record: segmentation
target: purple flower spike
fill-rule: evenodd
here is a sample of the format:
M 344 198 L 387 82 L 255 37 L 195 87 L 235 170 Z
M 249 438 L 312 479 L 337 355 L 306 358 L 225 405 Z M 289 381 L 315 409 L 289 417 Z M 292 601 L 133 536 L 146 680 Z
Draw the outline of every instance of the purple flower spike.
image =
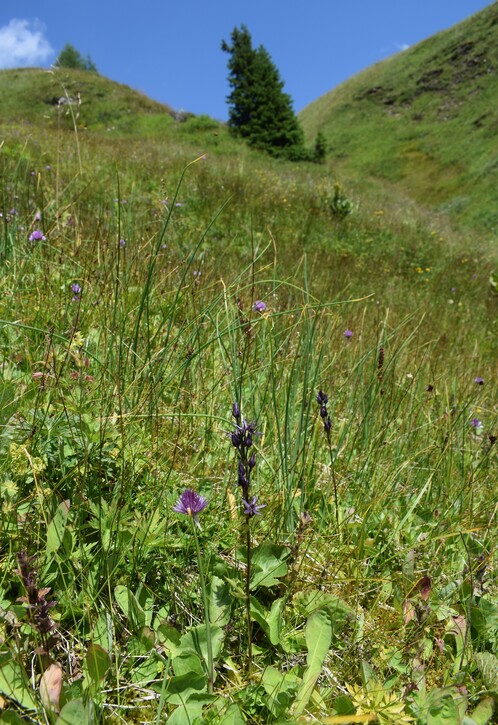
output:
M 479 376 L 475 378 L 474 381 L 477 385 L 483 385 L 484 383 L 484 379 L 481 377 Z
M 46 239 L 42 232 L 38 230 L 34 230 L 30 235 L 29 237 L 29 241 L 32 242 L 41 241 L 45 241 Z
M 343 334 L 343 336 L 347 339 L 351 339 L 353 335 L 353 333 L 351 330 L 347 329 L 346 329 Z
M 197 524 L 197 516 L 205 509 L 208 504 L 206 499 L 191 489 L 186 489 L 178 499 L 173 509 L 175 511 L 192 517 Z
M 252 308 L 254 312 L 262 313 L 267 309 L 267 305 L 263 301 L 259 300 L 257 300 L 254 304 Z
M 244 507 L 244 515 L 251 517 L 257 515 L 261 515 L 260 512 L 266 505 L 265 504 L 257 505 L 258 497 L 254 496 L 250 501 L 243 499 L 242 500 Z
M 483 426 L 482 422 L 478 419 L 477 418 L 473 418 L 470 423 L 471 426 L 475 429 L 479 429 L 483 427 Z

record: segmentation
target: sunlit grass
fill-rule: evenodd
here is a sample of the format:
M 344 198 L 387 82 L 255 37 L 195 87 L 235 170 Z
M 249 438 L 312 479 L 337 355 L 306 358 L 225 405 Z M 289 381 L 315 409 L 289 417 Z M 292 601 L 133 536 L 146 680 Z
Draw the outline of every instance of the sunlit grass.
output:
M 394 212 L 395 200 L 341 188 L 352 212 L 343 218 L 333 206 L 335 180 L 319 167 L 275 162 L 241 148 L 234 156 L 194 128 L 181 142 L 80 136 L 76 147 L 74 130 L 7 133 L 1 152 L 1 218 L 0 379 L 2 662 L 0 676 L 9 712 L 44 723 L 57 720 L 34 684 L 50 663 L 61 668 L 63 688 L 54 698 L 67 722 L 194 722 L 305 722 L 302 717 L 378 716 L 381 722 L 426 722 L 428 709 L 455 708 L 465 684 L 470 713 L 493 687 L 488 671 L 495 646 L 496 416 L 493 381 L 496 346 L 496 300 L 488 283 L 492 262 L 427 214 Z M 258 433 L 253 442 L 258 457 L 250 486 L 265 508 L 249 522 L 242 512 L 235 451 L 231 441 L 234 401 Z M 17 571 L 20 551 L 33 555 L 39 590 L 49 586 L 55 641 L 42 641 L 33 612 L 17 599 L 26 594 Z M 172 507 L 187 487 L 209 500 L 194 541 L 190 519 L 176 515 Z M 215 668 L 214 695 L 208 692 L 206 609 Z M 327 394 L 331 428 L 327 437 L 316 396 L 320 389 Z M 249 525 L 254 577 L 246 590 L 247 531 Z M 208 606 L 198 582 L 201 554 L 209 592 Z M 252 618 L 252 662 L 247 659 L 247 604 Z M 28 240 L 35 228 L 46 239 Z

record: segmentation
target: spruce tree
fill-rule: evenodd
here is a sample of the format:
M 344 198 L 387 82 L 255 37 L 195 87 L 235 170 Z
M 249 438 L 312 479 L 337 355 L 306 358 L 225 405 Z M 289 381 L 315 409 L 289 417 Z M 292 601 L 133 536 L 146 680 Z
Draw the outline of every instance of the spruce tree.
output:
M 60 67 L 77 69 L 97 72 L 97 68 L 88 54 L 86 60 L 72 44 L 66 44 L 55 61 L 55 66 Z
M 301 158 L 305 156 L 303 132 L 294 113 L 290 96 L 282 90 L 284 85 L 278 70 L 264 47 L 253 48 L 250 34 L 246 26 L 242 25 L 240 29 L 235 28 L 231 33 L 231 46 L 223 40 L 221 49 L 230 54 L 228 62 L 229 75 L 228 80 L 232 90 L 227 99 L 229 106 L 229 126 L 236 134 L 246 138 L 251 145 L 276 155 L 283 155 L 293 158 Z

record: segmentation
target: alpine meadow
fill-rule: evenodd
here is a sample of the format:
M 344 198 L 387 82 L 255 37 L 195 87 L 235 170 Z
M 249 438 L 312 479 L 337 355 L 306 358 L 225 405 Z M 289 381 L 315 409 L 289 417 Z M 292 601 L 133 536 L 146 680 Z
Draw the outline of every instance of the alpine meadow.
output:
M 498 262 L 498 2 L 462 23 L 366 70 L 294 115 L 290 98 L 266 48 L 253 48 L 245 25 L 221 46 L 227 52 L 231 115 L 228 125 L 167 107 L 98 74 L 92 60 L 67 45 L 53 69 L 0 70 L 0 724 L 290 725 L 347 723 L 484 725 L 498 722 L 497 420 Z M 271 96 L 285 127 L 282 136 L 272 127 L 277 111 L 262 111 L 255 89 Z M 248 60 L 236 65 L 236 44 L 242 44 Z

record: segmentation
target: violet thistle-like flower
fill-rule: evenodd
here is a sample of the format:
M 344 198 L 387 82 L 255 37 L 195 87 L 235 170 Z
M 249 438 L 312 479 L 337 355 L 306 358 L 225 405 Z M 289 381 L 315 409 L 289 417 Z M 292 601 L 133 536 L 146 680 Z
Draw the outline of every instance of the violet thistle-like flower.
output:
M 484 385 L 484 379 L 480 376 L 479 376 L 475 378 L 474 381 L 477 385 Z
M 192 517 L 195 523 L 199 526 L 198 515 L 207 507 L 208 503 L 205 498 L 191 489 L 186 489 L 179 497 L 173 509 L 176 512 Z
M 40 241 L 44 241 L 47 239 L 46 238 L 40 230 L 34 230 L 29 236 L 29 241 L 32 242 Z
M 343 334 L 344 337 L 349 340 L 350 339 L 352 338 L 353 334 L 353 333 L 350 329 L 346 329 Z
M 483 426 L 482 422 L 478 419 L 477 418 L 473 418 L 470 422 L 470 425 L 475 429 L 479 429 L 483 427 Z
M 261 300 L 257 300 L 253 305 L 252 307 L 253 311 L 260 313 L 263 313 L 267 308 L 267 307 L 266 303 Z

